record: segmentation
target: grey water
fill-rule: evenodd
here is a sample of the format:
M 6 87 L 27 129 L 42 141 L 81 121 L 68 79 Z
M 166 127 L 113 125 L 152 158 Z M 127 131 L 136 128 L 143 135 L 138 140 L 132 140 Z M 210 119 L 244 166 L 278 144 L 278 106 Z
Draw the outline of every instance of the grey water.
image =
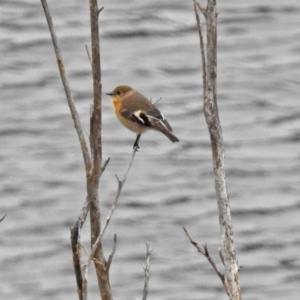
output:
M 100 16 L 101 57 L 103 92 L 110 92 L 116 85 L 129 84 L 154 101 L 161 98 L 157 105 L 168 119 L 181 143 L 173 144 L 159 133 L 149 132 L 142 137 L 140 151 L 136 156 L 118 206 L 104 238 L 105 256 L 110 254 L 115 232 L 118 237 L 117 249 L 111 269 L 111 282 L 114 299 L 141 299 L 144 277 L 141 262 L 145 262 L 146 242 L 153 248 L 148 299 L 227 299 L 219 280 L 208 263 L 187 240 L 181 226 L 186 227 L 200 244 L 207 243 L 212 256 L 222 271 L 222 265 L 217 253 L 221 243 L 208 132 L 202 109 L 202 80 L 200 52 L 192 1 L 98 1 L 104 8 Z M 244 299 L 275 299 L 298 300 L 300 292 L 300 105 L 300 4 L 298 0 L 232 1 L 218 1 L 218 102 L 226 153 L 226 174 L 232 212 L 235 244 L 239 264 L 244 266 L 239 276 Z M 0 4 L 0 144 L 0 216 L 7 215 L 0 225 L 0 299 L 34 300 L 39 299 L 77 299 L 69 237 L 69 229 L 77 219 L 85 198 L 85 176 L 82 156 L 60 79 L 52 45 L 41 3 L 33 0 L 2 0 Z M 87 137 L 92 93 L 91 70 L 84 45 L 90 45 L 89 1 L 48 1 L 73 94 Z M 108 212 L 117 187 L 116 174 L 121 178 L 130 160 L 135 135 L 120 125 L 115 116 L 108 96 L 103 95 L 103 159 L 112 159 L 101 179 L 100 190 L 103 223 Z M 93 266 L 89 273 L 89 299 L 99 299 Z M 82 243 L 89 249 L 88 221 L 82 233 Z

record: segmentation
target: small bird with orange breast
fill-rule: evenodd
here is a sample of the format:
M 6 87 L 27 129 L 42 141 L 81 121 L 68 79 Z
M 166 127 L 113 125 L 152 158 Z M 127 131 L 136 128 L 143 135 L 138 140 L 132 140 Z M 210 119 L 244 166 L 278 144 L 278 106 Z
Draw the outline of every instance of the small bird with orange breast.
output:
M 162 133 L 167 137 L 173 142 L 179 142 L 178 138 L 172 133 L 172 128 L 164 117 L 162 113 L 155 107 L 153 103 L 144 96 L 129 86 L 119 86 L 114 89 L 113 92 L 106 94 L 112 96 L 112 102 L 116 115 L 121 123 L 130 130 L 136 133 L 137 137 L 134 143 L 133 148 L 139 149 L 139 139 L 143 133 L 150 129 L 158 131 Z

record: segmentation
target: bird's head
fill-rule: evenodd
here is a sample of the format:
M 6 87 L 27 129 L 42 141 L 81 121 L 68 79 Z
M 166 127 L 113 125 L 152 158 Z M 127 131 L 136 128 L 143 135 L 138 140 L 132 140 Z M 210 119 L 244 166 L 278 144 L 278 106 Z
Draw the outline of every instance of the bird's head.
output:
M 127 94 L 131 91 L 134 90 L 129 86 L 123 85 L 121 86 L 117 86 L 111 93 L 107 93 L 107 95 L 109 95 L 115 98 L 119 98 L 122 97 Z

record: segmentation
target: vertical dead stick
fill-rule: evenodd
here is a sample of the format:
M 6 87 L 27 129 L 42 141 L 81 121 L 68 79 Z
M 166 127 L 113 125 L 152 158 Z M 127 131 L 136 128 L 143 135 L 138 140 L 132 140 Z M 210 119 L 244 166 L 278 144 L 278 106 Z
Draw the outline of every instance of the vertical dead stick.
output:
M 57 39 L 54 29 L 51 16 L 48 5 L 46 0 L 41 0 L 51 36 L 54 49 L 61 78 L 64 88 L 66 95 L 67 100 L 71 113 L 74 123 L 75 129 L 76 129 L 80 144 L 84 160 L 86 170 L 87 174 L 91 168 L 91 161 L 87 145 L 82 128 L 80 121 L 80 119 L 75 106 L 69 85 L 67 77 L 65 70 L 63 61 Z
M 109 272 L 112 261 L 113 258 L 116 251 L 117 241 L 117 236 L 118 235 L 114 234 L 114 239 L 112 251 L 109 257 L 107 262 L 107 266 L 108 272 Z
M 99 176 L 100 172 L 102 156 L 102 143 L 101 139 L 102 119 L 102 108 L 101 110 L 102 101 L 101 97 L 102 91 L 101 71 L 100 56 L 100 50 L 99 29 L 98 22 L 99 12 L 98 7 L 97 0 L 90 0 L 90 9 L 91 31 L 91 42 L 92 60 L 93 82 L 93 95 L 94 99 L 92 112 L 90 137 L 93 149 L 92 154 L 93 152 L 93 172 L 92 170 L 94 176 Z
M 71 242 L 73 258 L 73 263 L 77 286 L 77 291 L 79 299 L 80 300 L 82 300 L 87 299 L 84 296 L 83 280 L 81 268 L 81 247 L 79 242 L 80 240 L 80 229 L 78 226 L 74 226 L 71 230 Z
M 196 5 L 197 6 L 201 9 L 201 12 L 203 9 L 198 3 L 194 1 L 194 8 L 195 16 L 197 23 L 197 27 L 199 36 L 200 44 L 200 48 L 202 60 L 203 78 L 203 85 L 206 86 L 206 67 L 207 69 L 206 63 L 206 59 L 204 47 L 204 41 L 203 36 L 200 19 L 199 16 Z M 204 95 L 205 89 L 203 89 L 203 97 Z
M 102 128 L 102 101 L 101 97 L 102 91 L 101 75 L 100 54 L 99 28 L 98 23 L 99 12 L 97 0 L 90 0 L 91 41 L 93 81 L 93 93 L 94 99 L 91 119 L 90 138 L 92 158 L 92 169 L 87 178 L 87 190 L 90 207 L 91 240 L 91 246 L 92 248 L 101 232 L 100 207 L 100 204 L 98 191 L 99 181 L 101 175 L 102 153 L 101 128 Z M 95 245 L 96 247 L 93 258 L 97 276 L 98 284 L 102 300 L 108 300 L 112 299 L 111 289 L 109 281 L 108 272 L 104 255 L 101 241 Z
M 143 296 L 142 300 L 146 300 L 147 299 L 149 283 L 150 275 L 149 270 L 150 272 L 150 261 L 152 250 L 150 247 L 150 245 L 147 241 L 146 246 L 146 265 L 142 264 L 143 268 L 144 268 L 145 278 L 143 292 Z
M 71 243 L 73 258 L 73 262 L 76 280 L 77 286 L 77 291 L 79 299 L 80 300 L 86 300 L 87 298 L 87 278 L 84 278 L 82 274 L 82 270 L 81 265 L 82 265 L 81 258 L 81 252 L 80 233 L 83 225 L 85 221 L 88 214 L 89 208 L 89 202 L 87 198 L 86 200 L 79 217 L 76 223 L 71 229 Z
M 79 140 L 84 160 L 86 173 L 87 175 L 91 170 L 91 160 L 86 142 L 80 121 L 74 102 L 69 85 L 67 77 L 65 70 L 63 61 L 57 39 L 48 5 L 46 0 L 41 0 L 51 36 L 61 78 L 64 88 L 66 95 L 67 100 L 77 133 Z M 73 261 L 77 285 L 78 296 L 80 300 L 85 300 L 87 296 L 86 291 L 86 285 L 83 279 L 81 269 L 80 239 L 80 230 L 83 224 L 88 212 L 88 206 L 84 209 L 79 219 L 75 225 L 71 230 L 71 241 L 73 256 Z
M 206 18 L 207 30 L 207 38 L 206 57 L 203 57 L 205 52 L 201 50 L 202 58 L 206 63 L 203 67 L 206 75 L 203 79 L 204 93 L 204 112 L 209 131 L 211 143 L 213 160 L 213 164 L 215 179 L 215 188 L 218 201 L 219 217 L 219 222 L 221 230 L 222 244 L 225 267 L 225 274 L 228 285 L 230 300 L 239 300 L 242 298 L 240 289 L 238 267 L 233 239 L 233 231 L 229 199 L 227 191 L 225 172 L 225 156 L 221 125 L 219 119 L 217 103 L 217 87 L 216 83 L 217 71 L 217 19 L 216 0 L 208 0 L 206 9 L 202 8 L 199 3 L 195 2 Z

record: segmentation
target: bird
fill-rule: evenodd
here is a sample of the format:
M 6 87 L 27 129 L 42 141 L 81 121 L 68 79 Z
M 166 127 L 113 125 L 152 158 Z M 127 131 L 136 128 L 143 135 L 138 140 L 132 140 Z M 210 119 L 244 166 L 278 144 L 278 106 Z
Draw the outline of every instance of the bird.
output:
M 136 133 L 137 135 L 136 139 L 133 145 L 133 149 L 139 149 L 139 141 L 142 134 L 151 129 L 163 133 L 171 142 L 179 142 L 179 139 L 172 133 L 172 129 L 168 122 L 163 115 L 150 100 L 131 87 L 126 85 L 119 85 L 110 93 L 105 93 L 112 97 L 111 100 L 117 117 L 122 124 L 130 130 Z

